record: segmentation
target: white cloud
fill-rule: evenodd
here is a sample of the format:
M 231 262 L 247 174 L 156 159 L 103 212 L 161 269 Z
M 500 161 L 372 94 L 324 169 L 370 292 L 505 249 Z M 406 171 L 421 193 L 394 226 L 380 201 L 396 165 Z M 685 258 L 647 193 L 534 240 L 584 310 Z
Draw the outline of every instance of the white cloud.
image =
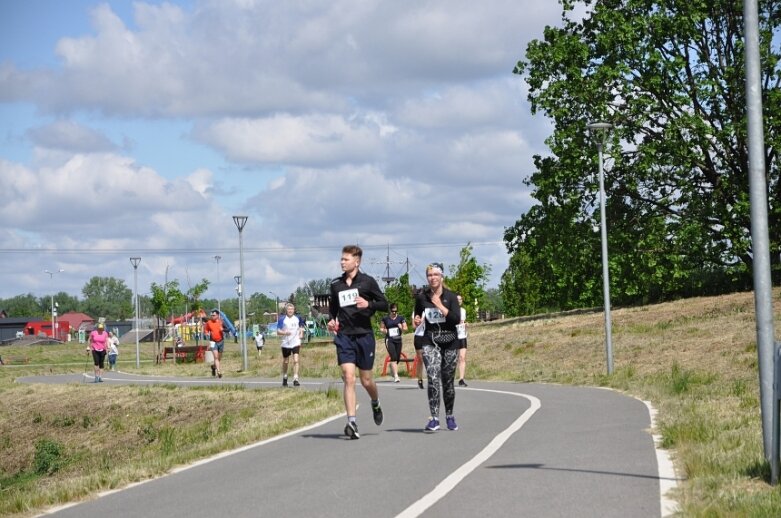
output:
M 308 164 L 319 163 L 325 165 L 337 163 L 376 161 L 382 152 L 381 128 L 369 120 L 348 120 L 337 115 L 319 114 L 299 117 L 283 114 L 261 119 L 224 119 L 204 128 L 196 129 L 194 137 L 218 149 L 233 161 L 245 163 L 277 163 Z
M 57 65 L 27 71 L 0 54 L 0 103 L 31 103 L 37 111 L 35 120 L 12 131 L 27 138 L 29 160 L 0 158 L 0 173 L 9 200 L 0 207 L 5 227 L 0 233 L 6 247 L 82 250 L 96 247 L 117 253 L 12 256 L 0 296 L 49 290 L 47 277 L 26 271 L 60 266 L 68 270 L 60 282 L 76 294 L 92 274 L 132 277 L 127 258 L 131 250 L 142 256 L 139 285 L 161 282 L 166 270 L 178 279 L 210 277 L 214 294 L 229 297 L 237 267 L 237 232 L 229 217 L 242 211 L 251 217 L 244 234 L 246 275 L 250 292 L 273 290 L 284 297 L 304 280 L 337 275 L 340 247 L 356 241 L 366 248 L 364 267 L 378 274 L 389 243 L 393 254 L 409 254 L 412 266 L 436 259 L 456 264 L 460 247 L 472 240 L 479 260 L 494 264 L 493 285 L 507 265 L 501 235 L 532 203 L 521 181 L 532 170 L 531 155 L 543 152 L 547 121 L 529 116 L 522 79 L 509 74 L 530 37 L 540 37 L 545 24 L 557 23 L 561 7 L 554 2 L 495 0 L 474 3 L 466 0 L 289 2 L 266 0 L 197 0 L 191 4 L 134 2 L 134 20 L 123 19 L 105 3 L 91 10 L 91 32 L 79 33 L 58 24 Z M 216 285 L 214 254 L 223 256 L 221 286 Z M 148 133 L 160 138 L 153 152 L 142 150 Z M 174 122 L 176 135 L 169 135 L 156 124 Z
M 168 181 L 149 168 L 138 167 L 129 158 L 111 154 L 72 155 L 68 161 L 55 166 L 47 165 L 35 170 L 6 162 L 0 162 L 0 176 L 6 179 L 7 202 L 0 206 L 0 216 L 9 227 L 20 227 L 40 233 L 45 243 L 58 243 L 60 239 L 93 234 L 98 228 L 108 239 L 120 239 L 127 243 L 136 242 L 144 243 L 161 228 L 160 219 L 173 221 L 172 225 L 179 228 L 186 227 L 189 219 L 196 220 L 203 211 L 208 200 L 191 188 L 187 179 Z

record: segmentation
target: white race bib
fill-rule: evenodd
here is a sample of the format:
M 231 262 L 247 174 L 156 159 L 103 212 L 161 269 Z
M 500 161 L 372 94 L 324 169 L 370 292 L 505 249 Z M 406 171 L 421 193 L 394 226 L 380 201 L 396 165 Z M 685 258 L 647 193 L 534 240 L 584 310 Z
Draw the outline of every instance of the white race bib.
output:
M 338 293 L 340 307 L 352 306 L 357 304 L 358 293 L 358 289 L 348 289 Z
M 457 338 L 459 339 L 463 339 L 467 338 L 466 325 L 464 324 L 459 324 L 456 326 L 457 334 Z
M 393 328 L 389 328 L 388 331 L 388 335 L 390 338 L 394 338 L 399 336 L 400 335 L 399 330 L 399 328 L 395 327 Z
M 427 320 L 432 323 L 442 323 L 446 321 L 445 317 L 442 313 L 438 308 L 425 308 L 424 313 Z

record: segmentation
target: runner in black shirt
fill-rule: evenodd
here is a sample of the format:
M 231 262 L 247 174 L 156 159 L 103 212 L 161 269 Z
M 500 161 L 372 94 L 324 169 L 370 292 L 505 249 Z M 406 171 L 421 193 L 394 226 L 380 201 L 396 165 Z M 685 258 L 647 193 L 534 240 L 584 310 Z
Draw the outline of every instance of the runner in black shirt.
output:
M 407 326 L 405 318 L 398 314 L 398 309 L 397 304 L 393 303 L 390 306 L 390 314 L 382 319 L 380 325 L 380 331 L 386 335 L 386 348 L 390 359 L 391 373 L 395 383 L 401 382 L 398 375 L 398 365 L 401 356 L 403 343 L 402 340 L 402 333 L 407 330 Z
M 383 414 L 379 401 L 377 387 L 372 377 L 375 351 L 375 341 L 371 325 L 371 317 L 375 311 L 386 311 L 388 304 L 375 279 L 361 272 L 359 268 L 362 257 L 362 249 L 356 245 L 348 245 L 343 248 L 340 263 L 344 275 L 331 282 L 329 311 L 331 319 L 327 325 L 329 330 L 336 333 L 334 340 L 344 383 L 344 402 L 348 420 L 344 432 L 351 440 L 360 438 L 356 421 L 355 367 L 360 371 L 360 380 L 370 397 L 374 421 L 379 426 L 383 421 Z

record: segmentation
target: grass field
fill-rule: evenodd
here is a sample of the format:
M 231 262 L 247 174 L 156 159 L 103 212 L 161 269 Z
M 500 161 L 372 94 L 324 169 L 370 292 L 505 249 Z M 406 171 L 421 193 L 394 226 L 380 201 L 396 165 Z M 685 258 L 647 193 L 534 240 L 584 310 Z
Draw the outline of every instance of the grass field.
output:
M 685 479 L 675 495 L 683 516 L 781 516 L 781 489 L 769 485 L 769 470 L 762 449 L 753 294 L 741 293 L 719 297 L 690 299 L 644 307 L 613 310 L 614 375 L 606 376 L 602 313 L 510 320 L 470 327 L 467 379 L 606 386 L 649 401 L 659 410 L 657 432 L 671 451 L 680 477 Z M 224 383 L 220 388 L 126 387 L 86 384 L 56 386 L 18 384 L 13 379 L 23 375 L 90 371 L 82 345 L 0 347 L 0 355 L 12 363 L 0 368 L 0 516 L 29 516 L 52 505 L 85 498 L 93 493 L 164 473 L 172 467 L 228 449 L 282 433 L 342 411 L 341 390 L 333 387 L 320 392 L 274 389 L 246 390 L 231 382 L 246 376 L 279 377 L 280 352 L 271 338 L 260 360 L 250 345 L 250 370 L 239 373 L 243 363 L 236 344 L 228 344 Z M 141 368 L 135 369 L 135 343 L 121 346 L 120 371 L 198 377 L 210 373 L 203 363 L 154 364 L 154 344 L 142 344 Z M 332 344 L 323 342 L 307 345 L 302 353 L 302 378 L 339 378 Z M 781 326 L 781 305 L 778 288 L 774 292 L 776 330 Z M 412 354 L 411 337 L 405 336 L 405 352 Z M 381 371 L 383 354 L 378 354 L 376 372 Z

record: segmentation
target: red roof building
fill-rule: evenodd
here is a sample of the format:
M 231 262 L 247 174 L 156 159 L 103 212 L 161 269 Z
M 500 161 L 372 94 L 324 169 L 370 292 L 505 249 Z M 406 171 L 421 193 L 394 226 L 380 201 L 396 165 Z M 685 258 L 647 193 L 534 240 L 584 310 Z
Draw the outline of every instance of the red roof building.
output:
M 90 327 L 95 325 L 95 320 L 87 314 L 78 312 L 67 312 L 56 318 L 60 322 L 67 322 L 72 330 L 77 331 L 81 328 L 82 324 L 85 324 Z

